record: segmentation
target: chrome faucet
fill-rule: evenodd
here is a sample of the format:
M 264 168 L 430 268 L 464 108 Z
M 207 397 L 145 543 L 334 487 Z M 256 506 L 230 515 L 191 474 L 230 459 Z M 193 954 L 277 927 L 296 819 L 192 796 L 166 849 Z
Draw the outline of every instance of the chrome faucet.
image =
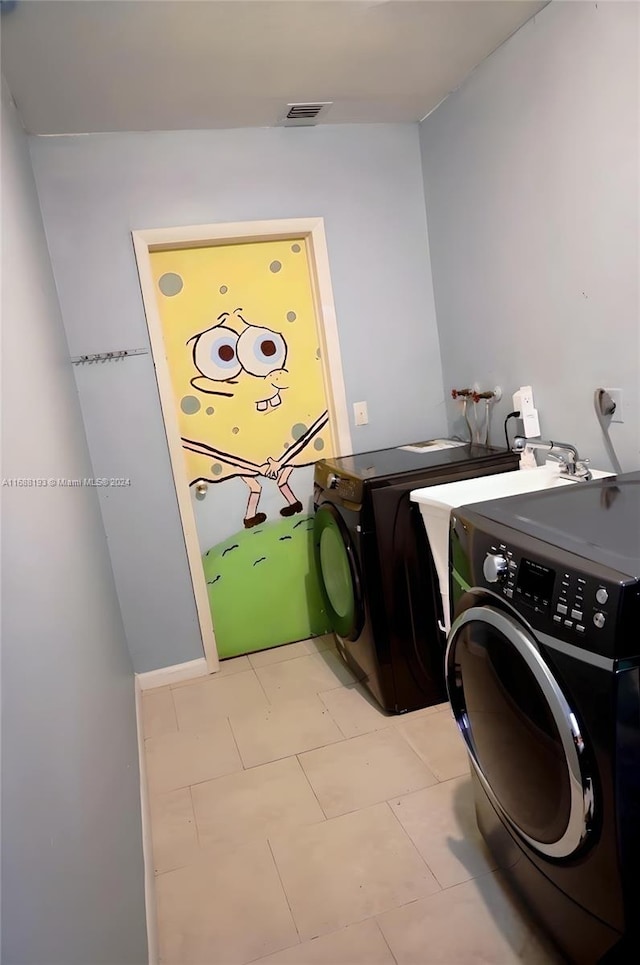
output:
M 569 443 L 529 439 L 522 436 L 516 436 L 513 441 L 512 452 L 521 453 L 528 447 L 535 450 L 545 451 L 553 458 L 558 460 L 562 466 L 561 473 L 579 481 L 588 481 L 593 478 L 589 467 L 589 460 L 580 460 L 576 447 Z

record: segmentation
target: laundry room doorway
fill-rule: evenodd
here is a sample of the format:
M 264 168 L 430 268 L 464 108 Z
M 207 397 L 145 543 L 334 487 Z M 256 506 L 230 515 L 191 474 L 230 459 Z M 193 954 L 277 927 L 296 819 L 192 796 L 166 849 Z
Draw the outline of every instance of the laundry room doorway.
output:
M 315 636 L 330 629 L 315 569 L 312 540 L 313 468 L 316 459 L 352 451 L 324 227 L 320 218 L 133 231 L 133 238 L 154 364 L 204 649 L 209 669 L 216 670 L 218 660 Z

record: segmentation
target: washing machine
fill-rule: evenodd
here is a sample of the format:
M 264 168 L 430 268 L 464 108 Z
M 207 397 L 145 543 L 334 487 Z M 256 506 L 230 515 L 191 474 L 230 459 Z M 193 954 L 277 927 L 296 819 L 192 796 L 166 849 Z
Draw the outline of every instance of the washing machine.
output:
M 411 489 L 475 476 L 517 470 L 518 457 L 504 449 L 445 440 L 432 441 L 319 461 L 315 468 L 314 550 L 324 601 L 342 658 L 387 712 L 400 713 L 447 700 L 444 683 L 445 634 L 442 627 L 441 599 L 436 574 L 418 508 L 409 500 Z
M 640 472 L 453 509 L 451 520 L 451 590 L 454 619 L 447 643 L 446 676 L 449 699 L 469 755 L 479 827 L 498 864 L 570 962 L 585 965 L 601 962 L 639 962 L 640 954 Z

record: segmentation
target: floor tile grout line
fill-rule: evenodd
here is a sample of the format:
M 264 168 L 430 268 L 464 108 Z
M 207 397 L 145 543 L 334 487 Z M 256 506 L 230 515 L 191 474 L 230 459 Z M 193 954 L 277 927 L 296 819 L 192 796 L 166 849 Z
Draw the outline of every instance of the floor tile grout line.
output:
M 189 785 L 189 796 L 190 796 L 192 812 L 195 826 L 198 849 L 202 849 L 202 844 L 200 838 L 200 834 L 199 827 L 193 795 L 192 789 L 192 785 Z
M 363 810 L 383 804 L 387 804 L 396 799 L 420 793 L 440 785 L 440 782 L 436 781 L 436 783 L 432 783 L 415 788 L 411 790 L 402 791 L 397 794 L 390 797 L 382 797 L 377 800 L 351 807 L 346 810 L 333 815 L 326 815 L 328 821 L 349 814 L 353 814 Z M 320 750 L 325 748 L 313 748 L 308 751 L 299 752 L 298 757 L 303 754 L 312 753 L 316 750 Z M 371 734 L 358 735 L 359 737 L 372 736 L 381 732 L 376 731 Z M 337 746 L 338 741 L 325 747 Z M 304 765 L 300 762 L 301 766 L 304 772 Z M 347 740 L 354 740 L 358 738 L 350 738 Z M 453 781 L 460 778 L 452 778 Z
M 319 748 L 313 748 L 308 751 L 290 754 L 262 763 L 225 772 L 215 777 L 205 779 L 201 781 L 196 781 L 189 784 L 184 784 L 177 787 L 173 787 L 166 790 L 154 791 L 154 796 L 169 794 L 181 790 L 197 788 L 205 784 L 213 783 L 226 778 L 243 773 L 248 773 L 259 768 L 281 763 L 286 760 L 297 759 L 308 783 L 309 783 L 316 799 L 318 799 L 299 759 L 300 754 L 308 753 Z M 376 803 L 385 803 L 384 799 Z M 340 740 L 333 743 L 340 743 Z M 333 745 L 323 745 L 327 747 Z M 320 806 L 324 814 L 324 809 Z M 348 814 L 354 812 L 344 812 Z
M 207 728 L 203 728 L 195 729 L 190 727 L 184 728 L 180 726 L 180 718 L 174 694 L 180 690 L 186 689 L 190 686 L 201 687 L 207 684 L 210 686 L 222 680 L 226 680 L 249 673 L 252 669 L 251 667 L 249 670 L 239 671 L 237 673 L 224 676 L 219 676 L 212 674 L 195 678 L 187 684 L 180 683 L 176 685 L 169 685 L 177 724 L 177 731 L 181 733 L 189 733 L 206 732 Z M 215 720 L 222 720 L 229 715 L 216 715 Z M 257 679 L 261 689 L 264 693 L 261 682 Z M 268 695 L 264 694 L 268 704 Z
M 347 740 L 373 733 L 395 726 L 397 719 L 402 715 L 389 715 L 386 717 L 380 716 L 380 720 L 385 722 L 381 727 L 375 727 L 350 735 L 346 734 L 336 717 L 331 713 L 331 709 L 323 701 L 322 703 L 338 727 L 344 735 L 345 739 Z M 349 690 L 354 690 L 359 688 L 361 682 L 357 681 L 352 685 L 345 685 L 340 689 Z M 334 693 L 338 688 L 332 690 L 319 692 L 320 700 L 323 693 Z M 372 704 L 374 711 L 380 709 Z
M 252 667 L 253 672 L 257 679 L 260 687 L 264 695 L 267 702 L 268 706 L 273 706 L 273 703 L 270 699 L 268 695 L 260 677 L 255 668 Z
M 426 768 L 429 773 L 435 778 L 436 783 L 442 783 L 441 779 L 438 775 L 422 756 L 417 749 L 412 743 L 410 739 L 396 727 L 391 723 L 390 728 L 401 737 L 418 760 L 422 766 Z
M 300 759 L 301 754 L 297 754 L 296 757 L 299 766 L 318 804 L 318 805 L 324 816 L 325 821 L 330 820 L 325 811 L 312 784 Z
M 349 685 L 338 683 L 335 687 L 327 688 L 320 690 L 309 689 L 307 690 L 302 690 L 299 694 L 300 699 L 314 695 L 318 696 L 323 693 L 334 693 L 336 690 L 349 689 Z M 270 706 L 276 706 L 280 703 L 295 699 L 295 696 L 290 696 L 278 697 L 274 700 L 273 700 L 267 696 Z
M 479 879 L 491 874 L 500 873 L 503 869 L 498 867 L 486 869 L 475 875 L 471 875 L 463 880 L 454 882 L 448 885 L 442 885 L 435 871 L 431 867 L 426 859 L 420 853 L 417 846 L 391 806 L 391 798 L 386 801 L 396 819 L 426 865 L 433 876 L 440 886 L 440 891 L 446 891 L 459 886 Z M 450 780 L 456 780 L 460 778 L 453 778 Z M 432 894 L 437 894 L 440 892 L 435 892 Z M 440 785 L 431 785 L 434 787 Z M 429 899 L 430 895 L 425 897 Z
M 171 703 L 173 711 L 175 721 L 176 725 L 176 731 L 181 733 L 180 723 L 178 715 L 177 708 L 174 697 L 174 690 L 170 687 L 169 691 L 171 699 Z
M 260 666 L 255 666 L 251 661 L 251 655 L 248 655 L 251 666 L 254 670 L 263 669 L 270 666 L 273 666 L 294 661 L 308 656 L 312 656 L 314 654 L 307 652 L 294 656 L 284 657 L 280 660 L 268 661 Z M 265 648 L 265 651 L 255 651 L 258 652 L 270 652 L 278 650 L 280 647 L 275 647 L 271 648 Z M 304 641 L 295 641 L 291 646 Z
M 255 714 L 264 711 L 282 712 L 288 703 L 299 702 L 312 703 L 314 697 L 318 699 L 318 708 L 323 716 L 327 714 L 330 720 L 337 728 L 344 739 L 348 739 L 333 716 L 328 708 L 321 699 L 321 693 L 325 693 L 325 691 L 320 692 L 309 692 L 297 697 L 284 698 L 283 700 L 269 703 L 268 708 L 251 708 L 228 715 L 231 726 L 233 731 L 232 718 L 241 720 L 250 717 Z M 303 753 L 306 751 L 296 751 L 283 756 L 292 756 L 296 753 Z M 341 738 L 337 741 L 328 741 L 327 744 L 339 742 Z M 316 748 L 308 748 L 304 750 L 311 750 Z
M 171 789 L 174 790 L 179 790 L 188 787 L 194 788 L 202 786 L 204 784 L 212 783 L 223 779 L 229 777 L 243 773 L 247 773 L 260 767 L 264 767 L 270 764 L 280 763 L 282 761 L 294 756 L 296 755 L 289 755 L 285 758 L 280 758 L 275 761 L 266 762 L 265 764 L 259 764 L 252 767 L 243 767 L 231 771 L 227 771 L 213 778 L 207 778 L 202 781 L 197 781 L 193 782 L 189 785 L 183 785 L 179 788 Z
M 290 751 L 268 759 L 252 764 L 244 765 L 244 759 L 240 754 L 243 765 L 243 770 L 248 771 L 294 757 L 300 754 L 309 753 L 315 750 L 319 750 L 328 747 L 344 742 L 344 738 L 339 738 L 315 746 L 296 751 Z
M 200 786 L 232 775 L 242 773 L 246 770 L 250 770 L 242 767 L 226 771 L 214 777 L 206 778 L 204 780 L 187 783 L 161 791 L 155 791 L 156 794 L 166 794 L 181 790 L 188 788 L 195 788 Z M 242 761 L 240 758 L 240 762 L 242 765 Z
M 406 829 L 405 829 L 391 805 L 388 799 L 384 802 L 394 819 L 409 843 L 434 879 L 437 884 L 440 891 L 444 890 L 441 885 L 439 880 L 422 854 L 421 854 L 413 840 Z
M 267 835 L 266 841 L 272 858 L 273 863 L 281 885 L 282 891 L 284 895 L 298 939 L 298 945 L 302 941 L 298 927 L 289 899 L 272 846 L 269 836 Z M 296 947 L 294 945 L 287 947 Z
M 248 770 L 245 764 L 245 762 L 238 743 L 231 721 L 231 715 L 228 715 L 226 719 L 230 730 L 235 747 L 242 765 L 242 770 Z
M 322 657 L 323 654 L 337 652 L 332 648 L 326 648 L 325 650 L 319 651 L 307 652 L 294 656 L 286 657 L 281 660 L 269 661 L 261 666 L 255 667 L 250 661 L 252 670 L 261 670 L 269 667 L 292 662 L 310 657 Z M 269 651 L 278 649 L 278 647 L 272 648 L 265 648 Z
M 419 752 L 416 746 L 412 742 L 409 736 L 402 732 L 401 728 L 396 728 L 402 738 L 412 751 L 419 759 L 423 765 L 427 768 L 434 777 L 437 783 L 442 783 L 450 778 L 441 778 L 434 768 L 430 765 L 426 761 Z M 453 775 L 457 777 L 462 775 Z M 434 715 L 426 715 L 428 717 Z
M 226 720 L 237 752 L 241 767 L 226 771 L 213 777 L 160 790 L 154 790 L 154 795 L 168 794 L 189 787 L 194 787 L 213 782 L 240 772 L 247 772 L 292 758 L 297 758 L 307 779 L 311 784 L 299 756 L 311 753 L 364 737 L 370 737 L 382 733 L 380 729 L 351 737 L 345 737 L 292 753 L 284 754 L 269 760 L 249 765 L 245 764 L 234 733 L 230 718 L 221 716 L 216 720 L 221 721 Z M 403 796 L 453 781 L 465 776 L 466 772 L 441 779 L 431 769 L 415 750 L 412 746 L 411 748 L 419 761 L 431 774 L 435 778 L 435 782 L 420 788 L 374 802 L 365 806 L 367 807 L 387 802 L 398 796 Z M 183 733 L 196 733 L 205 735 L 209 732 L 205 731 L 188 731 Z M 363 808 L 357 807 L 344 813 L 352 813 Z M 158 738 L 147 738 L 145 742 L 153 740 Z M 389 731 L 393 732 L 393 727 L 387 727 Z M 326 816 L 327 820 L 332 819 Z
M 374 915 L 371 920 L 373 920 L 378 930 L 381 935 L 383 940 L 389 951 L 394 962 L 398 965 L 398 960 L 395 955 L 389 943 L 378 919 L 379 915 Z
M 318 692 L 317 697 L 325 711 L 328 713 L 330 718 L 343 736 L 344 740 L 349 739 L 348 736 L 344 731 L 339 722 L 331 712 L 330 708 L 326 705 L 322 699 L 321 694 L 328 691 L 321 691 L 323 692 Z

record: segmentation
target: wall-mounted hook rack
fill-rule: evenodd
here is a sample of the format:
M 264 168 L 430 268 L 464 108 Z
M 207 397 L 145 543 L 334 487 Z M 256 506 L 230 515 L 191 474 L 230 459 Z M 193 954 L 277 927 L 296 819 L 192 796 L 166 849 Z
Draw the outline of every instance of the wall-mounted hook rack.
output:
M 149 350 L 145 348 L 121 350 L 116 351 L 76 356 L 71 358 L 71 363 L 75 365 L 81 364 L 119 360 L 131 356 L 149 354 Z

